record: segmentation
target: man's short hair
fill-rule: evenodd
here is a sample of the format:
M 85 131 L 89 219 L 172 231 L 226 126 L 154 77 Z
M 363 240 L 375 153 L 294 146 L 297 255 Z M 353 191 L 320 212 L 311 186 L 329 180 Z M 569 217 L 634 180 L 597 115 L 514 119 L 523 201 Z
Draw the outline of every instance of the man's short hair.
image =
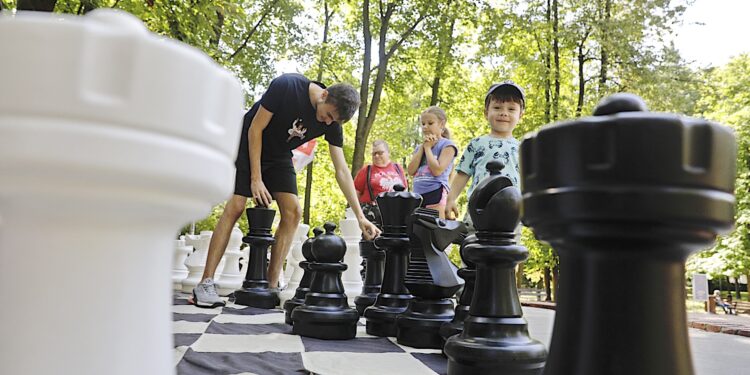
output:
M 360 98 L 358 93 L 354 87 L 348 84 L 339 83 L 330 86 L 327 88 L 328 94 L 326 102 L 335 106 L 339 115 L 339 122 L 342 123 L 349 121 L 353 116 L 355 112 L 359 109 L 360 103 Z
M 511 80 L 507 80 L 497 84 L 493 84 L 488 91 L 485 97 L 485 112 L 489 107 L 491 101 L 506 102 L 513 102 L 517 103 L 521 106 L 521 110 L 525 110 L 525 92 L 521 87 Z

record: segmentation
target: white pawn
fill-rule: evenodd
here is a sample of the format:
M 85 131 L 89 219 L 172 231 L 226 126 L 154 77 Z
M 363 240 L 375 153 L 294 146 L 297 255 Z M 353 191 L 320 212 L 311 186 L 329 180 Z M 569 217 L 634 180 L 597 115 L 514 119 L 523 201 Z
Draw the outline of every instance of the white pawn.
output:
M 185 264 L 188 269 L 188 276 L 182 283 L 182 292 L 187 293 L 192 293 L 193 290 L 201 280 L 205 267 L 208 253 L 208 249 L 212 234 L 212 231 L 201 231 L 200 238 L 195 243 L 195 251 L 187 260 Z M 216 270 L 222 270 L 225 262 L 225 258 L 222 258 Z M 214 280 L 215 281 L 219 280 L 216 276 Z
M 305 271 L 299 267 L 299 262 L 304 260 L 302 253 L 302 244 L 308 237 L 309 225 L 305 224 L 299 224 L 289 252 L 286 261 L 286 268 L 284 272 L 283 283 L 283 289 L 280 294 L 280 298 L 282 306 L 285 301 L 293 297 Z
M 340 221 L 339 226 L 341 233 L 341 237 L 346 241 L 346 253 L 344 258 L 344 262 L 348 267 L 346 271 L 342 274 L 342 280 L 350 305 L 353 304 L 354 298 L 362 292 L 363 283 L 360 271 L 361 269 L 362 258 L 359 252 L 359 242 L 361 239 L 362 232 L 351 208 L 347 208 L 345 212 L 345 219 Z
M 225 264 L 219 278 L 220 281 L 217 282 L 219 296 L 226 296 L 233 292 L 241 287 L 244 278 L 240 272 L 239 259 L 242 255 L 241 249 L 243 234 L 238 224 L 236 224 L 231 232 L 227 247 L 224 256 L 225 260 Z
M 187 246 L 185 243 L 185 237 L 181 235 L 180 239 L 174 241 L 174 250 L 172 274 L 173 288 L 175 290 L 181 290 L 182 282 L 188 275 L 188 269 L 185 265 L 185 262 L 188 256 L 192 251 L 192 246 Z

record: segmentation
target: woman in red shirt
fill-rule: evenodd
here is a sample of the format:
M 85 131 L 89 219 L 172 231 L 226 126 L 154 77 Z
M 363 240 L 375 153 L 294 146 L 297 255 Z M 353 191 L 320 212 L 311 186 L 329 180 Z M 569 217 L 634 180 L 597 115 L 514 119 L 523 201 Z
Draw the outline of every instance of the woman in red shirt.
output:
M 354 180 L 354 184 L 360 203 L 364 205 L 374 205 L 376 196 L 383 192 L 393 191 L 393 187 L 398 184 L 402 185 L 407 188 L 408 184 L 401 165 L 391 162 L 390 157 L 388 144 L 383 140 L 375 140 L 372 145 L 372 165 L 366 165 L 359 170 Z

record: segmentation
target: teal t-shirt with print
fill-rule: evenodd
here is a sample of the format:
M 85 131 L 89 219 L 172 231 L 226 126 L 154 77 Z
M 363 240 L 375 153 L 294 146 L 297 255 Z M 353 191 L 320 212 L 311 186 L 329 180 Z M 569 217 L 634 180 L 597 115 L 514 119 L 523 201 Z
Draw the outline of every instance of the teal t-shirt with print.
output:
M 476 185 L 490 175 L 486 167 L 488 161 L 497 160 L 503 162 L 505 166 L 501 172 L 501 175 L 507 176 L 515 186 L 520 187 L 519 157 L 518 153 L 519 147 L 519 142 L 514 138 L 496 138 L 488 135 L 484 135 L 479 137 L 472 139 L 464 151 L 458 164 L 456 170 L 472 177 L 472 183 L 467 192 L 467 197 L 470 197 Z

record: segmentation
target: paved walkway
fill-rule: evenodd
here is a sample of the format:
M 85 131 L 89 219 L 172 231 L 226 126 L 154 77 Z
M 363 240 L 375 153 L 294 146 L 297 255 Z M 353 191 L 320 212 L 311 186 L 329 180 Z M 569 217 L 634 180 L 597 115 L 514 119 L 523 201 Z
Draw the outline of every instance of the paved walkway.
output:
M 688 327 L 711 332 L 737 335 L 750 337 L 750 315 L 743 314 L 739 315 L 729 315 L 721 313 L 714 314 L 703 312 L 688 312 Z M 555 303 L 551 302 L 521 301 L 523 306 L 555 310 Z M 748 356 L 750 359 L 750 352 Z
M 724 334 L 730 332 L 713 332 L 690 328 L 688 332 L 694 370 L 694 374 L 699 375 L 727 374 L 736 375 L 750 375 L 750 337 L 746 337 L 735 334 Z M 524 306 L 524 315 L 528 322 L 529 334 L 549 347 L 554 325 L 554 310 L 548 308 L 535 308 Z M 697 313 L 688 317 L 690 321 L 696 321 L 710 319 L 712 326 L 731 321 L 742 322 L 749 325 L 750 316 L 727 316 L 720 314 Z

